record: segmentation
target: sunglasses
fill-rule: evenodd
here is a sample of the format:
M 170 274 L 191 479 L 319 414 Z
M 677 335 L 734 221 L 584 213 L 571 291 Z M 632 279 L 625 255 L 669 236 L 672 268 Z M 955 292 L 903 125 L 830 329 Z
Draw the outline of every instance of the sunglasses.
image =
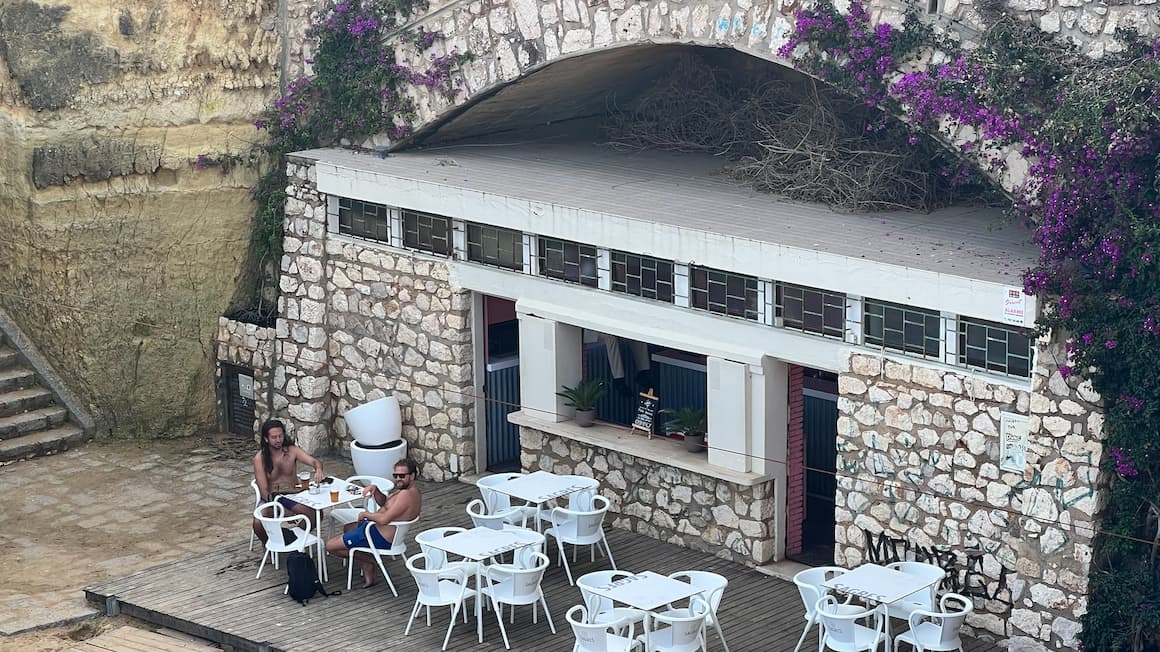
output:
M 393 478 L 403 478 L 407 477 L 410 473 L 393 473 Z

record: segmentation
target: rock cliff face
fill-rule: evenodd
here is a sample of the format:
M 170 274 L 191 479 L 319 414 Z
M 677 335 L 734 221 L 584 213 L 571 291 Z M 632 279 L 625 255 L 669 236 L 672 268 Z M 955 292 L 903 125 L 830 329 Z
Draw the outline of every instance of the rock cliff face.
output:
M 213 414 L 212 335 L 237 286 L 245 261 L 253 208 L 247 191 L 257 175 L 253 168 L 218 164 L 248 152 L 260 136 L 251 123 L 278 92 L 278 62 L 283 47 L 277 32 L 277 0 L 89 0 L 67 4 L 43 4 L 27 1 L 0 3 L 0 269 L 0 301 L 109 427 L 127 434 L 174 435 L 211 425 Z

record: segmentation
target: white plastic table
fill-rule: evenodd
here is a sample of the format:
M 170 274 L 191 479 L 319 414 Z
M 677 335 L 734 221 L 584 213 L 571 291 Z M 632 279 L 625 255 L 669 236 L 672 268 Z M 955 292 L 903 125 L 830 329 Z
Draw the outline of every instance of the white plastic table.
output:
M 321 522 L 322 514 L 326 509 L 346 505 L 363 497 L 362 488 L 348 483 L 340 479 L 335 479 L 332 483 L 319 486 L 320 492 L 312 495 L 307 489 L 294 494 L 283 496 L 291 500 L 315 510 L 315 533 L 317 537 L 317 562 L 319 579 L 324 582 L 328 580 L 328 573 L 325 558 L 325 541 L 321 531 Z M 338 501 L 334 502 L 330 501 L 330 491 L 335 488 L 339 489 Z
M 645 611 L 652 612 L 673 602 L 688 598 L 701 593 L 701 589 L 694 587 L 689 583 L 678 580 L 650 571 L 646 571 L 616 581 L 604 586 L 589 587 L 588 592 Z M 649 636 L 650 632 L 649 619 L 646 619 L 644 628 L 645 640 L 645 649 L 649 649 Z
M 482 595 L 479 591 L 481 587 L 481 569 L 483 561 L 510 551 L 537 544 L 537 540 L 531 540 L 515 529 L 496 530 L 484 527 L 477 527 L 431 541 L 427 545 L 453 555 L 477 562 L 475 581 L 476 585 L 475 613 L 477 621 L 477 633 L 479 642 L 483 641 Z
M 857 568 L 823 582 L 821 586 L 884 605 L 892 604 L 916 592 L 929 587 L 938 580 L 930 580 L 894 570 L 875 564 L 863 564 Z
M 538 514 L 542 504 L 559 497 L 566 496 L 579 491 L 592 488 L 592 484 L 579 482 L 575 477 L 563 476 L 540 470 L 527 475 L 492 486 L 491 489 L 530 504 L 536 505 Z M 536 517 L 535 522 L 536 531 L 540 531 L 540 520 Z

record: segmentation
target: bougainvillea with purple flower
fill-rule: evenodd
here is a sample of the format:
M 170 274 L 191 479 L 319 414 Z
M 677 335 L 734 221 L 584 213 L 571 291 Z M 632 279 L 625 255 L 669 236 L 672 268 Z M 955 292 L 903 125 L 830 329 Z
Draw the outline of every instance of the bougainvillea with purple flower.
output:
M 1160 646 L 1160 615 L 1135 606 L 1160 602 L 1160 542 L 1160 520 L 1160 270 L 1154 250 L 1160 239 L 1160 43 L 1143 43 L 1132 34 L 1118 34 L 1124 47 L 1095 61 L 1028 24 L 998 15 L 979 46 L 967 52 L 935 38 L 911 16 L 899 30 L 874 24 L 857 0 L 844 15 L 828 2 L 798 13 L 795 33 L 781 52 L 806 70 L 951 144 L 957 126 L 971 126 L 974 139 L 955 144 L 963 156 L 998 174 L 1005 170 L 1007 148 L 1014 147 L 1030 165 L 1021 185 L 1010 192 L 1013 215 L 1028 225 L 1041 252 L 1037 265 L 1024 274 L 1025 291 L 1038 296 L 1047 308 L 1038 320 L 1042 328 L 1069 334 L 1066 364 L 1059 364 L 1060 374 L 1074 384 L 1084 377 L 1104 398 L 1109 501 L 1101 514 L 1104 535 L 1098 538 L 1082 637 L 1085 649 L 1142 650 Z

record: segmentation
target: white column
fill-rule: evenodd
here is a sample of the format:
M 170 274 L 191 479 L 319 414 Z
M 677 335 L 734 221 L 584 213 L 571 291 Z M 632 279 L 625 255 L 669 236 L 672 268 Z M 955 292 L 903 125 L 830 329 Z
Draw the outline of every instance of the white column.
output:
M 742 472 L 750 471 L 752 446 L 749 434 L 749 405 L 750 401 L 747 365 L 709 356 L 707 360 L 708 387 L 707 391 L 709 454 L 709 464 Z
M 753 437 L 754 445 L 753 472 L 771 475 L 774 483 L 774 544 L 773 559 L 778 560 L 784 557 L 787 508 L 786 504 L 787 480 L 788 396 L 789 364 L 766 356 L 761 367 L 751 366 L 751 392 Z
M 520 312 L 519 317 L 519 339 L 521 402 L 523 408 L 531 417 L 556 422 L 567 420 L 573 416 L 573 409 L 564 406 L 564 399 L 555 395 L 563 385 L 572 386 L 582 379 L 582 329 Z

